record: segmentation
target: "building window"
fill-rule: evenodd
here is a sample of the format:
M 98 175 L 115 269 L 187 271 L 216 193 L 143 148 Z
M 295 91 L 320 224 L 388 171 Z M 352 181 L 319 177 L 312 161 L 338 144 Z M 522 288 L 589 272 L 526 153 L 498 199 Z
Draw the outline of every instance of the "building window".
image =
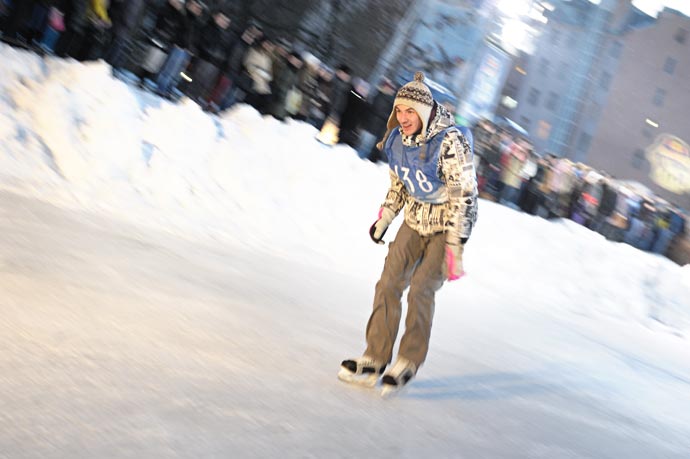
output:
M 622 43 L 617 41 L 613 41 L 611 45 L 610 52 L 610 56 L 616 58 L 620 57 L 622 49 Z
M 607 72 L 603 71 L 600 77 L 599 84 L 599 85 L 602 89 L 607 90 L 608 90 L 610 85 L 611 79 L 611 75 Z
M 655 93 L 653 97 L 652 103 L 656 106 L 660 107 L 664 105 L 664 103 L 666 92 L 664 89 L 656 88 Z
M 539 101 L 540 93 L 540 91 L 535 88 L 530 88 L 529 94 L 528 95 L 527 102 L 531 105 L 537 105 Z
M 544 77 L 548 77 L 548 75 L 550 67 L 550 62 L 547 58 L 542 58 L 540 64 L 540 72 Z
M 644 152 L 643 150 L 638 148 L 634 151 L 632 156 L 631 163 L 632 167 L 636 169 L 641 169 L 644 163 L 645 159 Z
M 673 58 L 669 57 L 667 57 L 663 68 L 665 73 L 672 75 L 675 71 L 676 66 L 677 64 L 677 60 Z
M 559 97 L 559 96 L 556 92 L 550 91 L 546 101 L 546 108 L 554 112 L 557 108 Z
M 679 28 L 674 35 L 674 37 L 675 41 L 681 44 L 685 44 L 686 43 L 687 35 L 687 30 L 682 28 Z

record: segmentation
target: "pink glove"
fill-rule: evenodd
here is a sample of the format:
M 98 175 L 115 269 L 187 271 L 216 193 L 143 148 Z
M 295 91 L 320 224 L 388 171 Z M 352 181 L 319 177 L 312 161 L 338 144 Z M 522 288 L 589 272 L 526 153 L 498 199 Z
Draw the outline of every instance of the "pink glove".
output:
M 445 259 L 447 280 L 452 281 L 459 279 L 465 275 L 465 273 L 463 269 L 462 258 L 464 247 L 463 245 L 456 245 L 446 244 Z

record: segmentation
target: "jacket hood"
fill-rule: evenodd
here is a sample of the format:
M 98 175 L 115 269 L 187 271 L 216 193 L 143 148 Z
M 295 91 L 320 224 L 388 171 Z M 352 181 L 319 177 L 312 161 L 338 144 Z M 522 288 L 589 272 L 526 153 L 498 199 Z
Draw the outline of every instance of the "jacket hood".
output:
M 428 141 L 435 136 L 446 129 L 455 125 L 456 123 L 452 114 L 442 105 L 435 102 L 435 111 L 432 112 L 432 117 L 429 122 L 428 135 L 427 133 L 426 141 Z

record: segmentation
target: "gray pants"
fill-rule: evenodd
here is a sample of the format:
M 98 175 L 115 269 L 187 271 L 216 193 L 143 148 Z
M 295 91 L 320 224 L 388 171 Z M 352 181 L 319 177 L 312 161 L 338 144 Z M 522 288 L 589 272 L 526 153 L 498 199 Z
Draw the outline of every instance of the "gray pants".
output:
M 446 276 L 444 271 L 445 249 L 445 235 L 441 232 L 425 238 L 403 223 L 389 249 L 381 277 L 376 286 L 373 308 L 366 330 L 367 348 L 364 354 L 384 362 L 390 362 L 399 327 L 402 309 L 401 298 L 404 290 L 409 286 L 405 332 L 400 342 L 399 354 L 410 360 L 419 367 L 425 360 L 428 350 L 435 303 L 435 292 L 442 286 Z

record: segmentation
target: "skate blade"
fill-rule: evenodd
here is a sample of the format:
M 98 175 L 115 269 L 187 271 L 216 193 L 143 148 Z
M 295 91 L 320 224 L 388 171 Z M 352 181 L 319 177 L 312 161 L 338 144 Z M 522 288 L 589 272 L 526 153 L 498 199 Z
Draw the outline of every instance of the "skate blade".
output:
M 374 374 L 364 375 L 357 375 L 344 368 L 341 368 L 338 374 L 338 379 L 342 381 L 347 383 L 359 385 L 365 387 L 374 387 L 378 379 L 378 376 Z
M 383 399 L 387 399 L 395 397 L 399 395 L 406 390 L 407 384 L 400 386 L 388 384 L 383 384 L 381 390 L 381 394 L 380 394 Z

